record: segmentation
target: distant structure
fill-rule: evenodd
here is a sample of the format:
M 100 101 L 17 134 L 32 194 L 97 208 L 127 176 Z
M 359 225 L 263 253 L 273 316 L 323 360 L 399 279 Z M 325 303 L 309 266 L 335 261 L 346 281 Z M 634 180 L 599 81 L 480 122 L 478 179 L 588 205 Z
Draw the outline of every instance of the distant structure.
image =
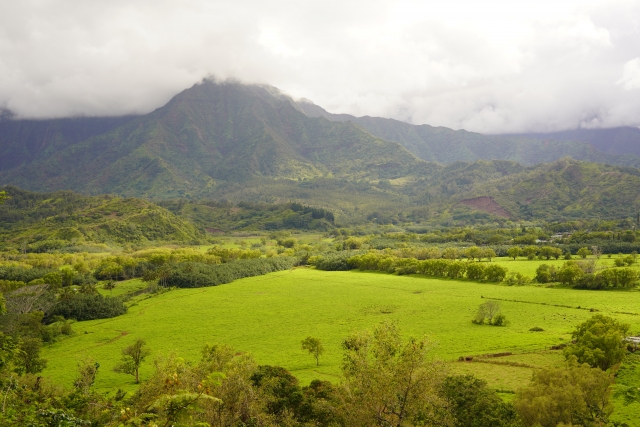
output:
M 631 336 L 625 338 L 625 341 L 631 343 L 634 348 L 634 350 L 638 350 L 638 348 L 640 345 L 640 336 Z

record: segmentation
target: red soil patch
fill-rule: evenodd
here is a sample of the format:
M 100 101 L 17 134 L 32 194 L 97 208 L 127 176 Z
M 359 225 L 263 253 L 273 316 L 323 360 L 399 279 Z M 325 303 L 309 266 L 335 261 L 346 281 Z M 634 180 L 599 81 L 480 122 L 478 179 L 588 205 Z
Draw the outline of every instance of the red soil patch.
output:
M 224 234 L 224 231 L 220 229 L 212 228 L 205 228 L 205 229 L 208 233 L 215 234 Z
M 471 199 L 466 199 L 459 202 L 459 203 L 472 208 L 490 213 L 490 214 L 506 218 L 512 217 L 511 213 L 509 212 L 497 203 L 496 203 L 492 197 L 484 196 Z

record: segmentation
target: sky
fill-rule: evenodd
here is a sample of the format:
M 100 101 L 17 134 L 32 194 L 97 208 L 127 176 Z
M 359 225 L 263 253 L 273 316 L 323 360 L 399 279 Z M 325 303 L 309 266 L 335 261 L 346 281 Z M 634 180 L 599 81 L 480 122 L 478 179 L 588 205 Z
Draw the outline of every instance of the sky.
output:
M 0 108 L 11 111 L 16 118 L 35 118 L 143 114 L 162 106 L 174 95 L 207 77 L 273 85 L 295 98 L 307 98 L 331 112 L 388 117 L 416 124 L 427 124 L 487 133 L 546 132 L 570 129 L 640 125 L 640 0 L 575 1 L 571 0 L 474 0 L 421 1 L 353 0 L 235 0 L 231 1 L 199 0 L 22 0 L 0 2 Z

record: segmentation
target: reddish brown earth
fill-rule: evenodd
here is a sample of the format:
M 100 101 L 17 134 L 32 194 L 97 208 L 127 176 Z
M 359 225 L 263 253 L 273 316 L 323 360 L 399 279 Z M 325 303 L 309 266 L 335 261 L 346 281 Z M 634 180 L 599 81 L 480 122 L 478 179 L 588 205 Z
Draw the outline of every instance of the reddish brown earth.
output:
M 208 233 L 215 234 L 224 234 L 224 231 L 219 229 L 213 228 L 205 228 L 205 229 Z
M 506 218 L 513 217 L 510 213 L 496 202 L 494 200 L 492 197 L 484 196 L 475 198 L 462 200 L 459 203 L 472 208 L 479 210 L 484 211 L 493 215 L 500 216 Z

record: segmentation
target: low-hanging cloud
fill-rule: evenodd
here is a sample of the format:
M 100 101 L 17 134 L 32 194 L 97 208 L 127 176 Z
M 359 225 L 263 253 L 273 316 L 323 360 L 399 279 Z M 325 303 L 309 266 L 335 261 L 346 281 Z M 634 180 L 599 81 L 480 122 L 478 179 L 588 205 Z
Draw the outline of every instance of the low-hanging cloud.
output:
M 38 118 L 145 113 L 163 105 L 176 93 L 211 75 L 219 79 L 233 78 L 250 83 L 269 83 L 296 97 L 305 97 L 333 112 L 390 117 L 411 122 L 493 133 L 561 130 L 582 127 L 640 126 L 640 3 L 636 0 L 564 1 L 450 1 L 326 0 L 322 2 L 239 0 L 235 1 L 179 0 L 24 0 L 0 3 L 0 106 L 21 118 Z

